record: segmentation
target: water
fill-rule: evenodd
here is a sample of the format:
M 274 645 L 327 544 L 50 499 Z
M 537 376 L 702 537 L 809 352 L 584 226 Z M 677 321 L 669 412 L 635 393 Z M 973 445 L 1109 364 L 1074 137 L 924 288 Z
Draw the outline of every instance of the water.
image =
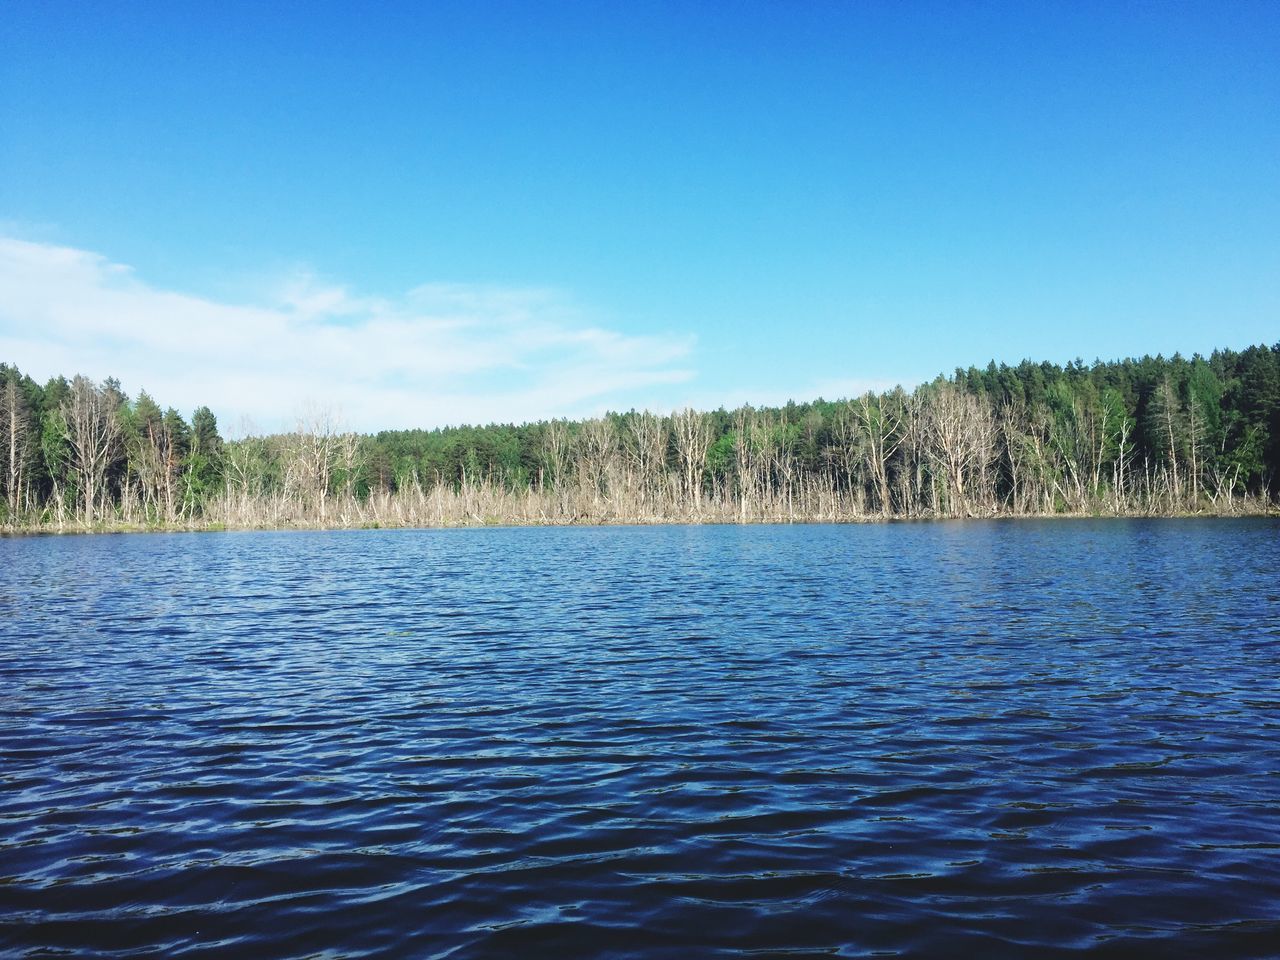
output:
M 112 536 L 0 539 L 0 952 L 14 955 L 558 957 L 1025 956 L 1267 956 L 1280 942 L 1280 523 L 1266 520 L 950 523 L 930 525 L 425 531 Z

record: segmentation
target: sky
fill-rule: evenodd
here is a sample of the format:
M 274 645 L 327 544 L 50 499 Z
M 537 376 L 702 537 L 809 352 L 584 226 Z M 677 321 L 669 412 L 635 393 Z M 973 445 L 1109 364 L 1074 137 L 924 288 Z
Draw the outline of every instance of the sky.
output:
M 302 409 L 321 403 L 361 430 L 591 415 L 609 409 L 769 404 L 914 384 L 971 364 L 1201 352 L 1280 340 L 1280 3 L 790 2 L 142 3 L 6 1 L 0 21 L 0 358 L 34 376 L 111 376 L 185 412 L 207 403 L 227 432 L 287 427 Z

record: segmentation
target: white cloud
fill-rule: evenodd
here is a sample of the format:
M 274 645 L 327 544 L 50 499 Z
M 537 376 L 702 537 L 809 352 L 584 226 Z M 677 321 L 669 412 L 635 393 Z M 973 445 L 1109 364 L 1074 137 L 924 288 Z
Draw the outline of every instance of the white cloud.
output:
M 82 373 L 95 379 L 115 375 L 132 395 L 144 388 L 161 403 L 187 412 L 207 403 L 226 427 L 247 416 L 266 430 L 287 426 L 295 412 L 311 401 L 337 408 L 351 425 L 363 430 L 575 416 L 627 402 L 628 392 L 690 381 L 691 335 L 634 336 L 599 327 L 567 298 L 556 291 L 442 284 L 425 284 L 395 298 L 362 296 L 303 271 L 282 279 L 260 304 L 227 303 L 150 286 L 129 268 L 89 251 L 0 236 L 0 358 L 39 378 Z

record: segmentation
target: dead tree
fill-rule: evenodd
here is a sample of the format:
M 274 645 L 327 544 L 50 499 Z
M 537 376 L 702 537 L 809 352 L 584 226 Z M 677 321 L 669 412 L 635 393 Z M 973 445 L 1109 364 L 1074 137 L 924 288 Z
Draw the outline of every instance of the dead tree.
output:
M 304 509 L 308 507 L 316 510 L 322 523 L 326 520 L 328 503 L 343 433 L 339 427 L 339 417 L 331 408 L 320 406 L 310 408 L 299 417 L 295 431 L 287 440 L 285 469 L 285 488 L 286 496 L 296 499 Z
M 649 505 L 662 487 L 662 477 L 665 471 L 668 435 L 666 422 L 649 412 L 641 412 L 627 416 L 628 439 L 628 454 L 636 476 L 635 486 L 639 490 L 641 505 Z
M 559 489 L 565 484 L 568 478 L 571 461 L 571 445 L 567 422 L 563 419 L 550 421 L 544 430 L 542 450 L 544 467 L 543 482 L 544 489 L 548 481 Z
M 687 504 L 695 508 L 702 500 L 703 473 L 711 443 L 711 429 L 707 417 L 689 407 L 671 416 L 677 452 L 682 473 L 682 492 Z
M 889 481 L 889 464 L 903 443 L 901 427 L 901 391 L 881 396 L 869 392 L 851 404 L 858 423 L 864 458 L 882 517 L 889 516 L 892 508 Z
M 90 524 L 97 518 L 100 500 L 106 499 L 106 474 L 119 458 L 121 443 L 121 428 L 119 409 L 122 398 L 115 386 L 109 382 L 100 387 L 78 374 L 71 383 L 69 393 L 62 406 L 62 419 L 65 426 L 65 437 L 71 450 L 71 465 L 75 472 L 80 486 L 83 522 Z
M 595 507 L 603 500 L 607 500 L 611 488 L 616 486 L 617 472 L 617 439 L 613 421 L 606 417 L 585 420 L 577 437 L 577 452 L 578 474 Z
M 939 466 L 946 483 L 948 511 L 953 515 L 964 515 L 970 512 L 973 499 L 982 498 L 984 506 L 990 508 L 989 471 L 992 458 L 995 427 L 989 403 L 949 382 L 941 381 L 929 393 L 925 408 L 925 425 L 931 456 Z
M 23 493 L 31 452 L 31 440 L 30 435 L 31 417 L 28 405 L 15 376 L 9 379 L 0 395 L 0 435 L 7 461 L 7 470 L 5 475 L 8 509 L 11 520 L 17 517 L 23 506 Z

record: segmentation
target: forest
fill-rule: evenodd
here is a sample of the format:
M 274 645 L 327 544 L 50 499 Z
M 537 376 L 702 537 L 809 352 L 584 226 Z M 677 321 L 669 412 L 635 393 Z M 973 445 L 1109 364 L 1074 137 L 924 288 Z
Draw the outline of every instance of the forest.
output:
M 424 526 L 474 524 L 850 521 L 878 519 L 1068 515 L 1153 515 L 1262 513 L 1275 510 L 1280 489 L 1280 348 L 1279 344 L 1184 357 L 969 367 L 916 387 L 850 398 L 728 410 L 612 413 L 593 419 L 356 434 L 323 407 L 303 416 L 291 432 L 226 440 L 208 406 L 186 417 L 141 391 L 132 399 L 117 380 L 56 377 L 41 385 L 12 365 L 0 364 L 0 529 L 47 530 Z

